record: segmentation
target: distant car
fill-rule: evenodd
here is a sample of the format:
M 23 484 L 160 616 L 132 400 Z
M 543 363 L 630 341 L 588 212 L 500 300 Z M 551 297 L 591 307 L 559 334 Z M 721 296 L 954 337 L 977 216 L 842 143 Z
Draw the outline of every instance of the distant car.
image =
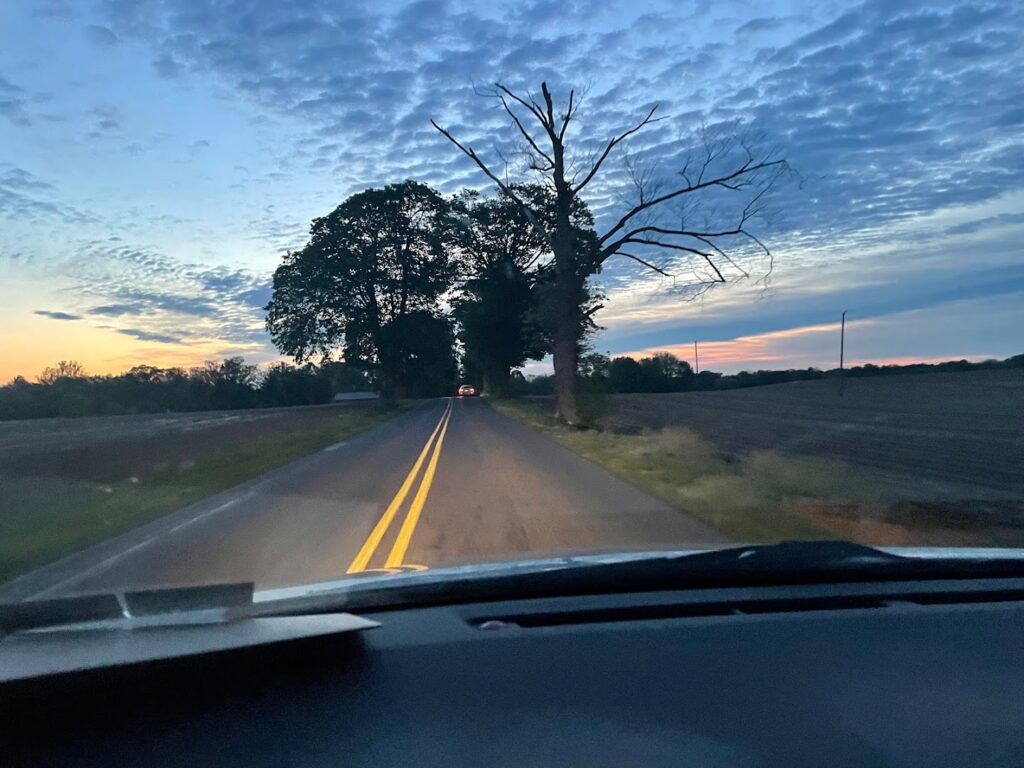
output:
M 459 387 L 457 393 L 459 397 L 470 396 L 476 396 L 477 392 L 476 388 L 471 385 L 464 384 Z

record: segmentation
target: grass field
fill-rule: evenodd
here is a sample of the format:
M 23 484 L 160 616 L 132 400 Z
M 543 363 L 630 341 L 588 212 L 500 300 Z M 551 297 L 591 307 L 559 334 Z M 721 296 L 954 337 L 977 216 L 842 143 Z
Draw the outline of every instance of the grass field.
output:
M 0 582 L 88 545 L 148 521 L 362 431 L 402 411 L 409 405 L 373 402 L 320 407 L 194 414 L 0 423 Z
M 828 536 L 886 545 L 961 546 L 1024 546 L 1024 376 L 1018 371 L 965 372 L 847 380 L 841 397 L 835 381 L 806 382 L 718 392 L 610 396 L 600 409 L 605 413 L 600 430 L 579 431 L 560 428 L 548 417 L 549 401 L 499 401 L 497 407 L 736 538 L 752 541 Z

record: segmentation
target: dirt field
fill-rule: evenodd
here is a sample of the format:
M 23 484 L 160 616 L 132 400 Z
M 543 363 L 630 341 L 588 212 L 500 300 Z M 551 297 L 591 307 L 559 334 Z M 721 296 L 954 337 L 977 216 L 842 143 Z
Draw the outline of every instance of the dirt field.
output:
M 739 455 L 760 449 L 789 454 L 837 458 L 892 478 L 891 497 L 900 498 L 908 482 L 917 495 L 937 500 L 968 496 L 987 499 L 1024 498 L 1024 371 L 982 371 L 959 373 L 910 375 L 846 380 L 842 398 L 836 381 L 799 382 L 738 390 L 678 394 L 614 396 L 606 426 L 616 431 L 635 432 L 648 427 L 687 426 L 711 441 L 721 453 Z
M 104 417 L 64 418 L 0 422 L 0 474 L 50 476 L 100 481 L 116 481 L 193 460 L 196 454 L 220 446 L 264 438 L 275 434 L 314 427 L 332 414 L 367 408 L 367 403 L 354 403 L 306 407 Z

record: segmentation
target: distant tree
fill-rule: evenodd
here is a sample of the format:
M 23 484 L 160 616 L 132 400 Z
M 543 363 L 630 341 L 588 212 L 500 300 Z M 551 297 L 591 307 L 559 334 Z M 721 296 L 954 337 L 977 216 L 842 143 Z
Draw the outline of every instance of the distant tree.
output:
M 581 356 L 579 362 L 578 371 L 581 376 L 589 378 L 607 378 L 611 361 L 608 356 L 598 353 L 590 353 Z
M 325 361 L 319 367 L 317 373 L 328 385 L 332 394 L 347 392 L 356 392 L 373 391 L 378 388 L 378 383 L 366 369 L 340 361 Z
M 285 362 L 277 362 L 268 367 L 261 380 L 259 390 L 261 404 L 271 406 L 313 405 L 330 401 L 334 393 L 327 378 L 320 375 L 313 366 L 297 367 Z
M 85 377 L 86 373 L 84 368 L 79 362 L 72 360 L 61 360 L 56 365 L 45 368 L 38 378 L 39 382 L 45 384 L 53 384 L 62 379 L 80 379 Z
M 273 295 L 267 306 L 267 327 L 277 348 L 300 362 L 329 356 L 340 349 L 346 362 L 379 372 L 385 392 L 402 395 L 408 383 L 412 352 L 408 343 L 411 319 L 440 318 L 439 299 L 452 287 L 456 272 L 449 252 L 457 239 L 449 202 L 424 184 L 408 181 L 355 194 L 328 215 L 313 221 L 310 241 L 302 250 L 287 254 L 273 276 Z M 429 323 L 425 327 L 444 335 L 444 323 Z
M 662 352 L 650 357 L 641 359 L 640 363 L 643 379 L 643 391 L 652 392 L 674 392 L 689 389 L 693 382 L 693 372 L 688 362 L 680 360 L 670 353 Z
M 547 396 L 554 394 L 554 377 L 551 375 L 537 375 L 528 380 L 530 394 L 536 396 Z
M 124 377 L 140 383 L 153 384 L 158 383 L 164 380 L 166 375 L 165 369 L 147 365 L 136 365 L 123 375 Z
M 638 361 L 631 357 L 618 357 L 611 360 L 608 369 L 609 387 L 612 392 L 621 393 L 637 392 L 642 391 L 643 383 L 643 371 Z
M 636 194 L 624 213 L 599 236 L 583 232 L 572 223 L 571 213 L 585 188 L 599 176 L 607 159 L 617 147 L 655 121 L 656 104 L 642 118 L 607 141 L 596 153 L 573 152 L 567 135 L 582 101 L 571 90 L 564 106 L 558 108 L 546 82 L 541 84 L 540 101 L 498 83 L 486 94 L 496 100 L 504 110 L 527 171 L 538 176 L 555 195 L 555 217 L 549 221 L 508 182 L 507 171 L 491 169 L 475 151 L 432 120 L 434 127 L 474 162 L 498 188 L 518 203 L 538 236 L 547 242 L 552 258 L 552 287 L 545 297 L 553 332 L 552 344 L 557 417 L 573 425 L 580 422 L 576 401 L 577 364 L 586 318 L 586 283 L 612 256 L 623 256 L 660 275 L 672 274 L 655 263 L 649 252 L 691 257 L 704 266 L 694 269 L 694 280 L 701 290 L 726 281 L 730 268 L 735 274 L 747 275 L 737 264 L 736 242 L 749 242 L 767 251 L 749 227 L 786 163 L 770 149 L 763 149 L 747 137 L 719 139 L 705 131 L 700 146 L 685 155 L 673 175 L 627 157 L 626 172 Z M 708 193 L 738 198 L 706 200 Z M 702 198 L 710 204 L 684 206 Z
M 246 364 L 242 357 L 229 357 L 218 363 L 209 360 L 201 366 L 190 370 L 189 379 L 199 400 L 206 403 L 206 407 L 228 409 L 254 407 L 257 401 L 255 388 L 259 378 L 258 368 L 254 365 Z

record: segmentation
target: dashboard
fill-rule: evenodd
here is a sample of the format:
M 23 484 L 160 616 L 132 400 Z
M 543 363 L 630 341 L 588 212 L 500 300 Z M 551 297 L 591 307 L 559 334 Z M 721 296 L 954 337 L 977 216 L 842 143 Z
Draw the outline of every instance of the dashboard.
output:
M 971 580 L 686 590 L 523 600 L 362 612 L 379 628 L 241 650 L 22 681 L 0 687 L 5 765 L 236 766 L 770 766 L 1024 766 L 1024 579 Z

